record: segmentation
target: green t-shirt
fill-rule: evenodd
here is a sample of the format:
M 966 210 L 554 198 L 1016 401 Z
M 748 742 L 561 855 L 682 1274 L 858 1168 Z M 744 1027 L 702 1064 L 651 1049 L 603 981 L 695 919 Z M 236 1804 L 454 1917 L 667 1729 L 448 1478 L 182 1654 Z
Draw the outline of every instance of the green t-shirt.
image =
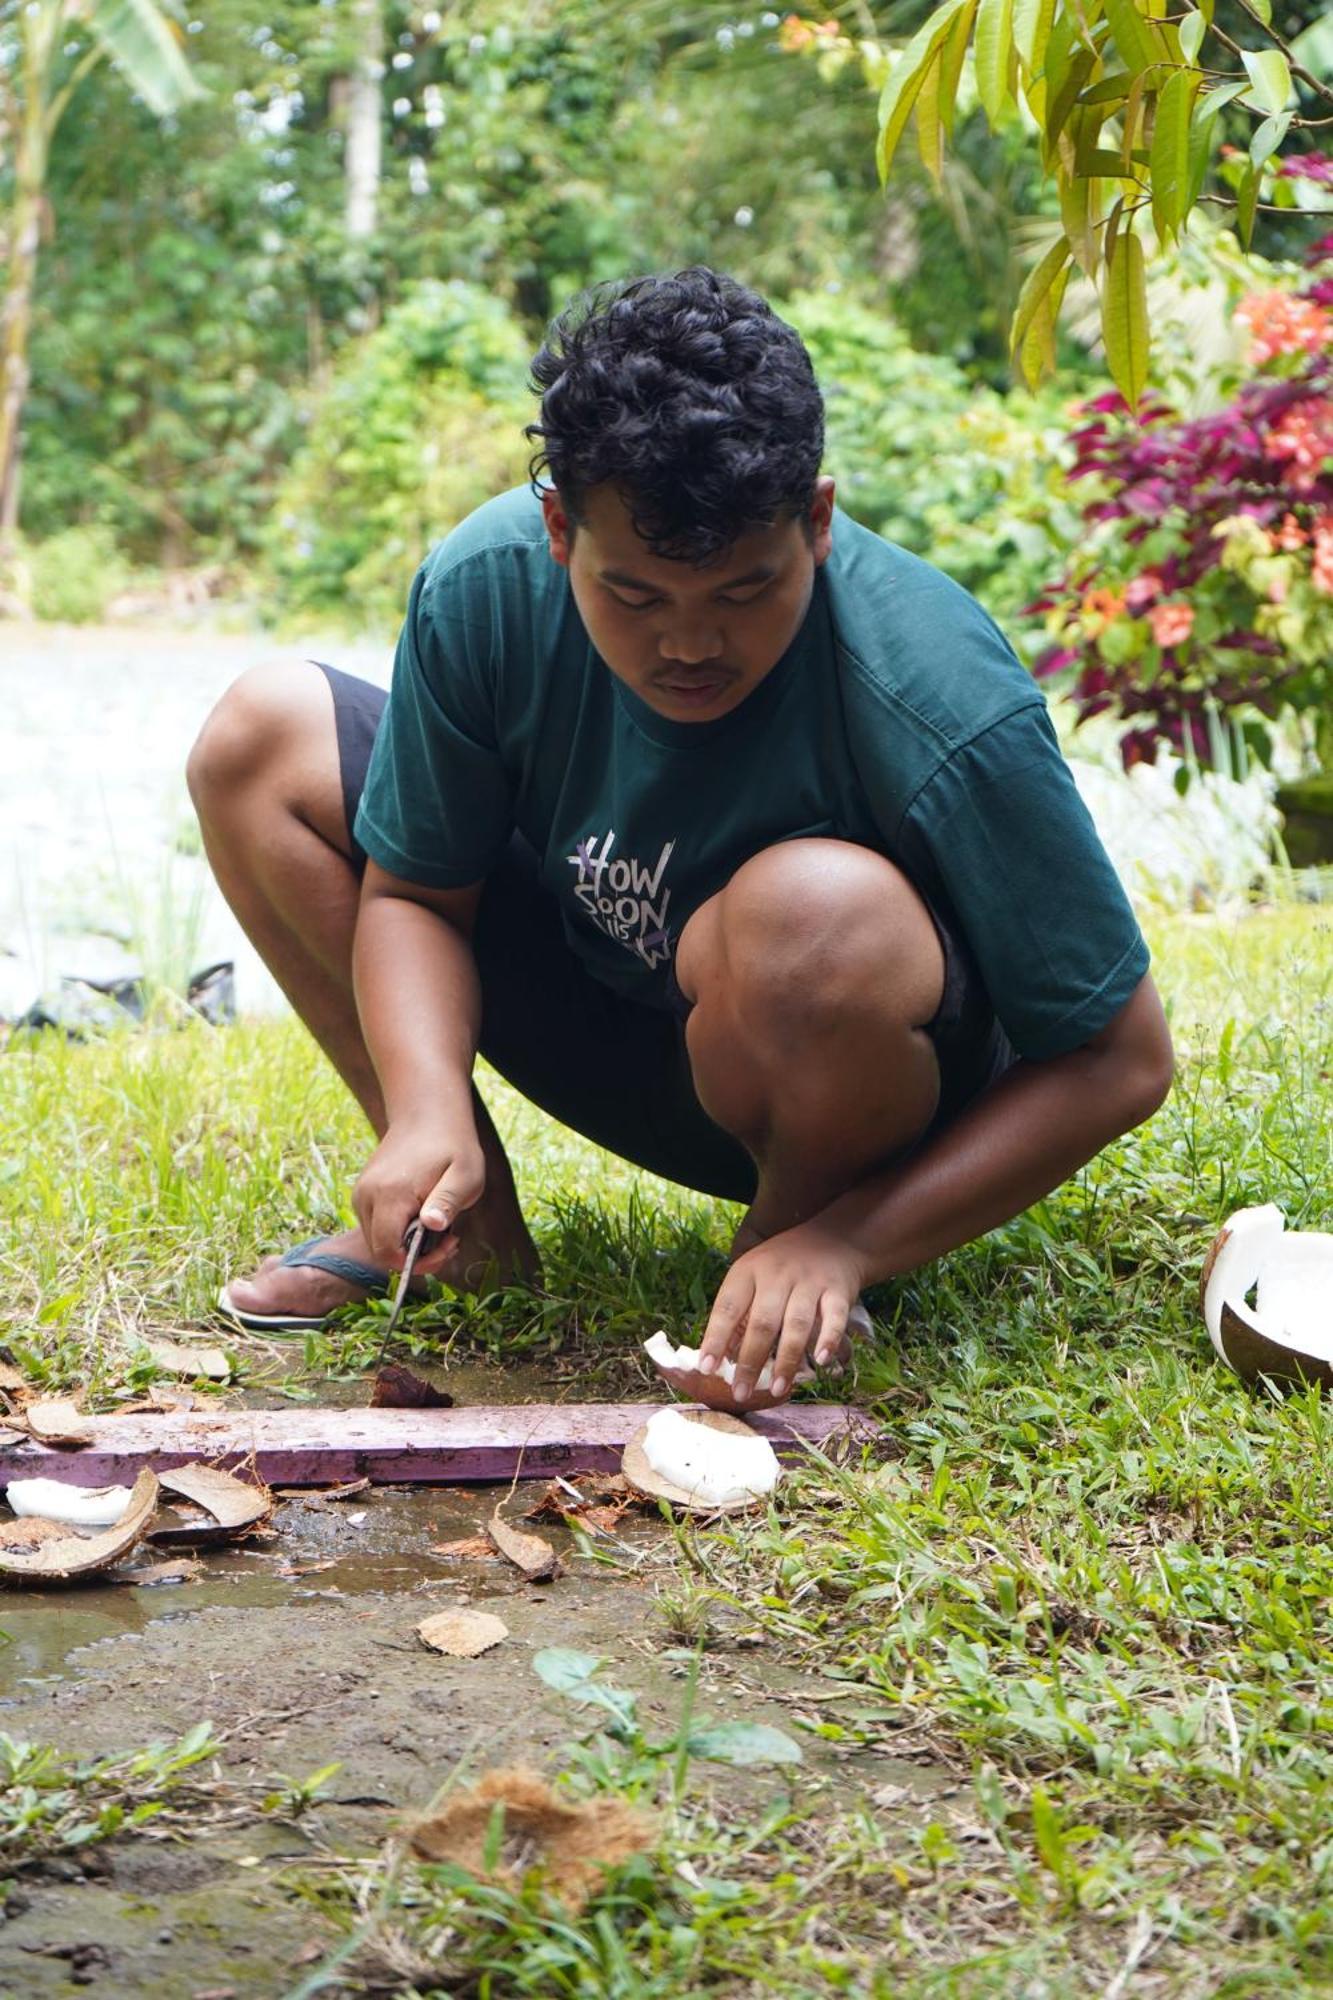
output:
M 970 949 L 1000 1021 L 1020 1055 L 1044 1059 L 1084 1043 L 1118 1012 L 1148 967 L 1147 946 L 1061 755 L 1042 695 L 982 607 L 942 573 L 835 512 L 831 555 L 818 572 L 808 613 L 782 660 L 739 706 L 714 722 L 680 723 L 661 717 L 612 674 L 593 649 L 562 568 L 550 557 L 539 501 L 526 487 L 482 505 L 433 551 L 416 577 L 354 833 L 385 871 L 428 887 L 459 887 L 483 880 L 517 829 L 540 854 L 542 880 L 561 905 L 570 944 L 602 982 L 654 1004 L 667 1004 L 667 973 L 684 922 L 749 856 L 784 839 L 813 834 L 860 843 L 893 858 Z

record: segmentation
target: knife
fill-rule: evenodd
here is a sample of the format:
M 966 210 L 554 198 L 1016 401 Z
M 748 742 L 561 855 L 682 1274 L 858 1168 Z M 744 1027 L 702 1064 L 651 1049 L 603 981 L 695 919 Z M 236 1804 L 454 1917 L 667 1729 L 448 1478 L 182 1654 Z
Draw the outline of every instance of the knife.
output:
M 427 1254 L 437 1246 L 446 1232 L 429 1229 L 419 1215 L 408 1227 L 403 1239 L 405 1259 L 393 1300 L 391 1311 L 382 1339 L 375 1365 L 376 1373 L 382 1364 L 388 1344 L 397 1326 L 418 1258 L 423 1253 Z

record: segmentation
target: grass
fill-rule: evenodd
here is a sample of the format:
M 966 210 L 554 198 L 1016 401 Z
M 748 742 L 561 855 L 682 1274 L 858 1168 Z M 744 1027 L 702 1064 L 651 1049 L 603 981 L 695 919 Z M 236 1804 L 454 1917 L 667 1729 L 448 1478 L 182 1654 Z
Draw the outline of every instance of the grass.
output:
M 806 1472 L 771 1514 L 665 1537 L 656 1565 L 661 1639 L 711 1658 L 737 1631 L 764 1637 L 759 1653 L 823 1676 L 829 1695 L 794 1724 L 870 1769 L 877 1753 L 916 1759 L 936 1783 L 925 1797 L 876 1804 L 864 1785 L 799 1769 L 727 1805 L 697 1766 L 594 1732 L 566 1771 L 575 1790 L 625 1792 L 657 1801 L 662 1837 L 578 1920 L 561 1914 L 533 1883 L 518 1897 L 389 1855 L 324 1873 L 317 1895 L 356 1940 L 339 1991 L 559 1995 L 821 1994 L 1287 1996 L 1333 1991 L 1333 1411 L 1313 1392 L 1281 1400 L 1244 1389 L 1213 1362 L 1197 1309 L 1197 1274 L 1210 1235 L 1234 1206 L 1275 1199 L 1293 1227 L 1327 1227 L 1333 1210 L 1333 923 L 1316 909 L 1222 922 L 1163 921 L 1153 938 L 1182 1063 L 1176 1092 L 1159 1116 L 1009 1227 L 876 1296 L 879 1341 L 860 1357 L 853 1394 L 885 1420 L 878 1462 Z M 132 1034 L 82 1048 L 47 1038 L 0 1061 L 0 1177 L 9 1223 L 0 1253 L 3 1342 L 33 1372 L 106 1401 L 144 1376 L 134 1331 L 194 1324 L 226 1270 L 345 1217 L 345 1189 L 365 1144 L 355 1114 L 294 1027 Z M 611 1162 L 490 1087 L 544 1253 L 550 1291 L 427 1304 L 413 1314 L 405 1342 L 524 1357 L 620 1388 L 641 1379 L 632 1346 L 658 1323 L 681 1335 L 697 1322 L 719 1270 L 730 1214 Z M 351 1371 L 370 1353 L 381 1315 L 372 1309 L 292 1354 L 290 1365 Z

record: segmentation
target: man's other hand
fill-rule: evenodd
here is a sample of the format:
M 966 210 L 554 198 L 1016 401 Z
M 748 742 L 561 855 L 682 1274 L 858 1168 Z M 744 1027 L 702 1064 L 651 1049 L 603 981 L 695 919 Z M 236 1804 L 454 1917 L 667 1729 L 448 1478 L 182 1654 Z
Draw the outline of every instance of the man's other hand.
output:
M 807 1354 L 820 1366 L 837 1360 L 843 1353 L 848 1318 L 867 1275 L 855 1250 L 814 1220 L 774 1235 L 736 1259 L 719 1289 L 700 1348 L 700 1371 L 709 1376 L 729 1354 L 735 1361 L 734 1403 L 747 1405 L 764 1362 L 773 1358 L 772 1401 L 785 1399 Z

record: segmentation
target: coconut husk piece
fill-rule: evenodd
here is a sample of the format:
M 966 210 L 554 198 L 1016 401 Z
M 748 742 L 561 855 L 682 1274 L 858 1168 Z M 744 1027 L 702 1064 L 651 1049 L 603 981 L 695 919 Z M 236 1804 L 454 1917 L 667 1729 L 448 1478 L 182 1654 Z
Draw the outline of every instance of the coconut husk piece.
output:
M 378 1369 L 373 1381 L 370 1402 L 370 1407 L 415 1409 L 448 1408 L 454 1407 L 454 1398 L 401 1364 L 387 1362 Z
M 1280 1212 L 1272 1204 L 1236 1212 L 1219 1231 L 1206 1256 L 1200 1279 L 1200 1307 L 1217 1354 L 1251 1385 L 1262 1379 L 1289 1387 L 1315 1386 L 1333 1391 L 1333 1353 L 1328 1334 L 1333 1328 L 1333 1238 L 1319 1233 L 1286 1232 Z M 1311 1326 L 1304 1335 L 1287 1330 L 1280 1315 L 1264 1309 L 1267 1265 L 1296 1259 L 1307 1263 L 1305 1286 L 1324 1306 L 1327 1325 L 1322 1336 Z M 1253 1309 L 1246 1304 L 1246 1294 L 1257 1281 L 1259 1301 Z M 1224 1256 L 1232 1266 L 1229 1274 L 1214 1271 Z
M 532 1770 L 516 1768 L 489 1771 L 472 1787 L 456 1792 L 441 1811 L 417 1823 L 409 1833 L 410 1850 L 421 1861 L 453 1864 L 484 1881 L 515 1891 L 530 1872 L 537 1869 L 549 1891 L 574 1912 L 580 1911 L 600 1885 L 603 1874 L 653 1845 L 657 1826 L 649 1816 L 624 1801 L 602 1797 L 578 1804 L 558 1797 L 547 1782 Z M 504 1817 L 494 1866 L 486 1866 L 497 1812 Z
M 163 1338 L 141 1337 L 140 1344 L 147 1349 L 155 1365 L 166 1373 L 190 1379 L 201 1378 L 224 1382 L 230 1378 L 231 1365 L 222 1347 L 184 1344 Z
M 9 1582 L 34 1583 L 59 1583 L 108 1568 L 137 1544 L 146 1531 L 159 1501 L 158 1477 L 146 1469 L 140 1472 L 132 1490 L 129 1506 L 119 1522 L 92 1535 L 82 1535 L 69 1528 L 58 1537 L 43 1538 L 37 1546 L 13 1553 L 0 1551 L 0 1578 Z
M 180 1521 L 154 1530 L 150 1539 L 165 1546 L 203 1546 L 239 1538 L 268 1520 L 275 1498 L 266 1484 L 246 1482 L 216 1468 L 204 1466 L 185 1466 L 160 1474 L 162 1488 L 193 1503 L 212 1519 Z
M 0 1551 L 14 1553 L 34 1548 L 53 1541 L 68 1539 L 71 1531 L 69 1525 L 39 1516 L 23 1516 L 0 1522 Z
M 497 1615 L 460 1606 L 447 1609 L 427 1617 L 416 1628 L 417 1635 L 430 1650 L 458 1658 L 475 1658 L 488 1651 L 508 1636 L 508 1628 Z
M 760 1498 L 746 1497 L 724 1502 L 702 1500 L 694 1493 L 665 1480 L 649 1463 L 644 1448 L 646 1424 L 627 1442 L 622 1459 L 622 1471 L 632 1487 L 639 1493 L 651 1498 L 665 1500 L 674 1506 L 692 1512 L 713 1515 L 747 1511 L 766 1503 L 767 1496 Z M 751 1427 L 739 1418 L 719 1410 L 696 1408 L 679 1411 L 687 1420 L 711 1429 L 748 1437 L 756 1435 Z
M 521 1571 L 526 1580 L 531 1583 L 552 1581 L 562 1573 L 563 1567 L 553 1546 L 542 1536 L 517 1529 L 505 1520 L 498 1505 L 488 1523 L 487 1532 L 491 1541 L 505 1559 Z
M 93 1430 L 89 1420 L 77 1407 L 72 1398 L 40 1398 L 25 1403 L 18 1416 L 34 1440 L 49 1446 L 78 1446 L 92 1442 Z

